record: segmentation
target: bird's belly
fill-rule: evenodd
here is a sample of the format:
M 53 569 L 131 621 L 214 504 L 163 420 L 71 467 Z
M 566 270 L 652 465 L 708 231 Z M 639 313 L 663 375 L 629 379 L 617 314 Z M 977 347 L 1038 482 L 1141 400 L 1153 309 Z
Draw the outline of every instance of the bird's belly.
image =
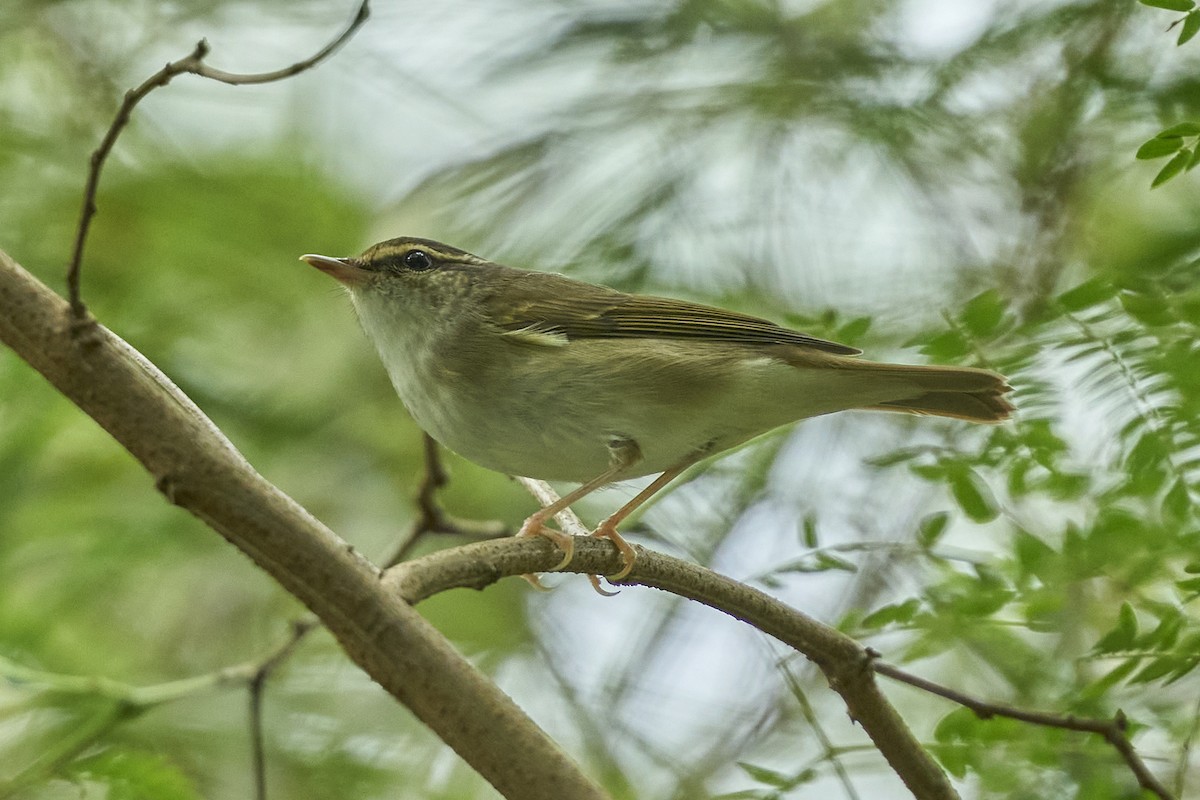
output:
M 417 423 L 441 443 L 474 463 L 502 472 L 549 480 L 585 482 L 611 468 L 613 445 L 634 442 L 643 458 L 613 479 L 631 478 L 664 471 L 689 460 L 725 450 L 789 421 L 852 406 L 824 384 L 827 380 L 769 358 L 747 358 L 743 349 L 715 344 L 706 346 L 666 341 L 641 346 L 634 355 L 618 341 L 586 340 L 559 347 L 513 346 L 506 357 L 483 363 L 442 357 L 421 362 L 394 358 L 388 365 L 395 387 Z
M 704 436 L 691 425 L 680 425 L 672 418 L 671 409 L 642 406 L 625 410 L 601 409 L 588 402 L 578 403 L 540 390 L 536 397 L 517 391 L 504 398 L 491 397 L 485 406 L 465 400 L 461 393 L 441 398 L 435 414 L 426 414 L 421 402 L 407 405 L 420 426 L 446 447 L 479 465 L 505 473 L 547 480 L 586 482 L 612 466 L 610 445 L 632 441 L 638 446 L 643 458 L 618 477 L 624 479 L 660 472 L 680 462 L 704 444 Z M 486 406 L 486 413 L 477 412 Z
M 613 368 L 613 359 L 603 362 L 609 369 L 582 366 L 565 359 L 558 368 L 531 373 L 510 366 L 503 394 L 489 393 L 482 387 L 496 385 L 494 380 L 479 380 L 467 374 L 397 387 L 415 420 L 440 443 L 467 459 L 497 471 L 541 479 L 586 482 L 611 467 L 613 444 L 636 443 L 642 458 L 614 479 L 624 479 L 661 472 L 688 460 L 727 449 L 788 420 L 765 419 L 762 410 L 766 396 L 751 381 L 741 386 L 711 379 L 704 370 L 687 370 L 683 377 L 651 373 L 640 382 L 629 380 Z

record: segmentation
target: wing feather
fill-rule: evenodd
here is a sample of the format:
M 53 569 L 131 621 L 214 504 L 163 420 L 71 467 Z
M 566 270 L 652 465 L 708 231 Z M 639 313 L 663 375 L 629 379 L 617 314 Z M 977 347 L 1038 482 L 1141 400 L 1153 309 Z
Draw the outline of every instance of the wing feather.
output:
M 542 335 L 563 335 L 568 339 L 641 337 L 706 340 L 768 345 L 794 345 L 841 355 L 858 355 L 859 349 L 818 338 L 786 328 L 764 319 L 702 304 L 669 298 L 629 294 L 556 275 L 513 270 L 502 293 L 503 302 L 490 298 L 491 318 L 507 331 L 533 330 Z

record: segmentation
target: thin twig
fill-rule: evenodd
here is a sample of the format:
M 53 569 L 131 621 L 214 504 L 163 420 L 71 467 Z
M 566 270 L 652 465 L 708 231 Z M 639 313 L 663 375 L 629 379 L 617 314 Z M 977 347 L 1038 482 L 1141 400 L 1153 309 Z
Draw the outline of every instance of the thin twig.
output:
M 781 665 L 785 680 L 802 713 L 812 730 L 823 750 L 823 758 L 831 764 L 849 800 L 860 800 L 860 797 L 838 752 L 821 724 L 798 679 L 785 663 Z
M 1120 710 L 1112 719 L 1100 719 L 1025 710 L 1002 704 L 985 701 L 914 675 L 889 664 L 877 661 L 873 665 L 875 672 L 944 698 L 970 709 L 981 719 L 1004 717 L 1040 726 L 1098 734 L 1111 744 L 1135 776 L 1139 786 L 1163 800 L 1175 800 L 1172 792 L 1157 779 L 1134 749 L 1128 735 L 1128 720 Z
M 319 627 L 319 622 L 313 615 L 293 621 L 291 637 L 274 651 L 261 660 L 248 682 L 250 722 L 252 749 L 252 768 L 254 776 L 256 800 L 266 800 L 265 750 L 262 719 L 262 702 L 266 683 L 269 677 L 292 655 L 309 632 Z
M 1184 796 L 1191 749 L 1198 732 L 1200 732 L 1200 700 L 1197 700 L 1193 714 L 1192 725 L 1180 748 L 1180 753 L 1174 783 L 1174 788 L 1176 796 L 1180 797 Z
M 504 523 L 492 520 L 466 520 L 453 517 L 446 513 L 437 501 L 437 492 L 449 482 L 449 476 L 441 459 L 439 445 L 430 435 L 424 434 L 423 444 L 424 462 L 424 473 L 415 500 L 418 511 L 418 517 L 409 532 L 390 556 L 384 561 L 383 568 L 389 568 L 407 559 L 418 543 L 428 534 L 460 535 L 473 539 L 490 539 L 511 535 L 510 531 Z
M 96 199 L 101 171 L 120 134 L 130 121 L 132 111 L 139 102 L 154 89 L 165 86 L 177 75 L 188 73 L 233 85 L 260 84 L 284 79 L 314 67 L 347 41 L 369 16 L 369 0 L 363 0 L 354 18 L 345 31 L 313 56 L 282 69 L 264 73 L 238 74 L 212 68 L 202 62 L 210 50 L 207 40 L 201 39 L 190 54 L 166 65 L 137 87 L 126 92 L 115 117 L 97 149 L 91 154 L 81 212 L 67 273 L 68 296 L 74 332 L 78 333 L 91 325 L 80 293 L 80 277 L 83 252 L 92 219 L 97 212 Z
M 538 502 L 543 508 L 552 505 L 560 500 L 558 493 L 546 481 L 517 476 L 515 480 L 523 486 Z M 589 530 L 572 509 L 568 507 L 556 514 L 555 519 L 560 525 L 565 533 L 574 536 L 589 536 Z

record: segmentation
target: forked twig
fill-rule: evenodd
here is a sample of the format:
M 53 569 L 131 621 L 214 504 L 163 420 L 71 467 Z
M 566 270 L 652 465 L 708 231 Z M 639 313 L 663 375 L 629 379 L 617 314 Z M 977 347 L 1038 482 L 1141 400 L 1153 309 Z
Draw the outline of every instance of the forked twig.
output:
M 473 539 L 489 539 L 510 535 L 510 531 L 502 522 L 490 520 L 468 520 L 455 518 L 446 513 L 437 501 L 437 492 L 449 482 L 449 476 L 441 459 L 438 442 L 427 434 L 423 435 L 424 473 L 415 500 L 419 516 L 407 535 L 383 564 L 383 568 L 387 569 L 407 559 L 415 547 L 427 533 L 460 535 Z
M 97 149 L 91 154 L 81 213 L 67 272 L 68 297 L 74 330 L 78 332 L 88 326 L 87 311 L 80 294 L 80 277 L 83 252 L 92 219 L 98 210 L 95 201 L 102 169 L 120 134 L 130 121 L 132 111 L 139 102 L 154 89 L 167 85 L 177 75 L 188 73 L 233 85 L 246 85 L 266 83 L 288 78 L 315 66 L 343 45 L 369 17 L 369 0 L 363 0 L 354 18 L 344 32 L 311 57 L 278 70 L 261 73 L 237 74 L 209 67 L 203 61 L 210 49 L 206 40 L 201 39 L 190 54 L 166 65 L 135 88 L 126 92 L 115 117 Z

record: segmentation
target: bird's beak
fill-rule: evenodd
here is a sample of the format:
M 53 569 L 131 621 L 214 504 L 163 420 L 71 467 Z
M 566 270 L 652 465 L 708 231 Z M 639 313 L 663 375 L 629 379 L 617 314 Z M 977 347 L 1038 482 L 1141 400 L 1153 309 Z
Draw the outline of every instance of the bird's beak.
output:
M 354 286 L 362 283 L 370 273 L 359 265 L 356 259 L 350 258 L 338 258 L 315 254 L 304 254 L 299 259 L 326 273 L 345 285 Z

